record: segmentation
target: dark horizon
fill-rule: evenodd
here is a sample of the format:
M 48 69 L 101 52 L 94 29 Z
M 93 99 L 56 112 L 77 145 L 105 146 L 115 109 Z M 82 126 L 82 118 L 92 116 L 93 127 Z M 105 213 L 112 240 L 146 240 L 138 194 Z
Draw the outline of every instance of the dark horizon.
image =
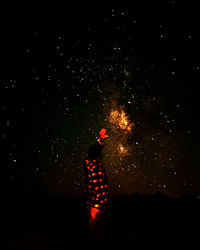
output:
M 184 197 L 177 199 L 172 199 L 164 195 L 156 194 L 158 195 L 144 196 L 136 194 L 132 196 L 123 196 L 116 198 L 112 198 L 109 209 L 102 239 L 94 241 L 90 234 L 89 223 L 85 207 L 85 200 L 77 197 L 46 197 L 46 199 L 30 199 L 30 196 L 20 199 L 17 198 L 9 200 L 7 196 L 7 202 L 3 202 L 1 217 L 2 243 L 10 250 L 32 250 L 36 249 L 61 250 L 67 249 L 73 245 L 74 250 L 84 246 L 88 249 L 103 249 L 109 249 L 120 246 L 124 249 L 128 249 L 132 248 L 137 249 L 168 249 L 172 246 L 178 248 L 187 247 L 194 250 L 198 243 L 198 226 L 200 222 L 199 212 L 200 198 Z

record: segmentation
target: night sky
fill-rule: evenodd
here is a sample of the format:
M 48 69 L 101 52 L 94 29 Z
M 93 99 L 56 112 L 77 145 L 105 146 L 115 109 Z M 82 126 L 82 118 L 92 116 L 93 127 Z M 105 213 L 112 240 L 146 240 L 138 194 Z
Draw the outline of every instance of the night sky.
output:
M 1 24 L 1 78 L 1 127 L 0 134 L 4 147 L 1 167 L 6 173 L 3 182 L 8 192 L 29 192 L 82 196 L 85 184 L 83 163 L 87 156 L 88 149 L 95 141 L 101 128 L 106 128 L 109 136 L 104 146 L 102 161 L 108 175 L 110 195 L 115 196 L 136 193 L 152 194 L 160 192 L 173 197 L 185 194 L 199 195 L 200 191 L 199 179 L 200 175 L 199 156 L 200 125 L 199 112 L 200 56 L 200 45 L 197 6 L 188 1 L 187 5 L 184 1 L 170 0 L 166 1 L 104 1 L 94 1 L 81 4 L 75 1 L 73 5 L 54 5 L 47 1 L 37 5 L 33 3 L 27 7 L 27 12 L 31 7 L 35 15 L 44 16 L 42 24 L 31 24 L 24 20 L 24 24 Z M 54 25 L 48 19 L 60 13 L 63 22 Z M 126 128 L 119 125 L 122 118 L 126 120 Z

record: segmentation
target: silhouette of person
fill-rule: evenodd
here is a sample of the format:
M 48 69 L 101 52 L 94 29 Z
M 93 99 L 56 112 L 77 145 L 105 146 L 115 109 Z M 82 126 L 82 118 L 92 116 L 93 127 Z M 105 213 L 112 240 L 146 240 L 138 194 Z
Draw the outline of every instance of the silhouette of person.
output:
M 88 155 L 87 159 L 85 161 L 84 168 L 86 175 L 86 181 L 87 185 L 86 190 L 87 199 L 86 204 L 89 211 L 90 223 L 94 224 L 98 217 L 105 212 L 106 209 L 108 204 L 108 186 L 106 172 L 101 162 L 102 156 L 102 152 L 104 141 L 102 141 L 108 137 L 108 135 L 106 135 L 106 129 L 103 128 L 99 133 L 99 136 L 97 140 L 94 145 L 93 145 L 89 148 Z

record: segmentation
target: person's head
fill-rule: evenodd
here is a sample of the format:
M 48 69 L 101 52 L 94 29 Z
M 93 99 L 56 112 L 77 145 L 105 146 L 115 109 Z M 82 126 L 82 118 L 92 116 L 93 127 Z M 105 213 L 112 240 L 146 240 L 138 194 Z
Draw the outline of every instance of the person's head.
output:
M 90 146 L 90 147 L 88 151 L 88 158 L 94 160 L 94 159 L 98 159 L 101 160 L 102 158 L 102 152 L 101 154 L 102 147 L 98 145 L 94 145 Z

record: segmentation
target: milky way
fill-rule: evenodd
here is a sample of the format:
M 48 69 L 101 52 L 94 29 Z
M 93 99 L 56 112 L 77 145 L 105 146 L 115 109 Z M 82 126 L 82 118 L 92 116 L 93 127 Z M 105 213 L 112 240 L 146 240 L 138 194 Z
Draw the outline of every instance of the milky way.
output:
M 101 128 L 106 128 L 109 136 L 103 150 L 103 164 L 107 171 L 111 195 L 131 194 L 135 192 L 144 193 L 153 193 L 160 192 L 174 196 L 189 193 L 199 193 L 199 182 L 198 154 L 199 144 L 198 95 L 197 87 L 200 73 L 198 30 L 193 20 L 186 22 L 183 16 L 177 17 L 182 12 L 180 6 L 169 1 L 166 5 L 167 15 L 158 16 L 157 6 L 144 7 L 152 16 L 144 16 L 143 7 L 116 4 L 96 7 L 91 11 L 86 7 L 84 11 L 74 8 L 67 16 L 66 24 L 58 25 L 22 25 L 12 24 L 2 30 L 3 43 L 2 52 L 3 63 L 1 91 L 2 95 L 1 102 L 2 119 L 1 134 L 5 147 L 7 160 L 4 165 L 7 172 L 6 184 L 9 190 L 31 190 L 35 192 L 47 192 L 51 194 L 74 195 L 83 195 L 84 179 L 83 163 L 87 156 L 88 149 L 95 141 Z

